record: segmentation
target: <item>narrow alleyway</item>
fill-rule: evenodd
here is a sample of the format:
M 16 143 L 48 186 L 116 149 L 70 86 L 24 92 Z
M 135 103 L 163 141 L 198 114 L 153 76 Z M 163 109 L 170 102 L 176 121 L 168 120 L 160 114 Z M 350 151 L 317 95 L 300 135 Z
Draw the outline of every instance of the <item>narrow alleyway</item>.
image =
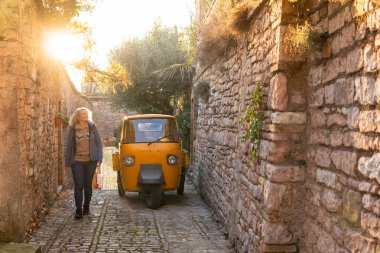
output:
M 119 197 L 115 189 L 109 189 L 114 185 L 112 177 L 113 173 L 106 158 L 102 173 L 108 176 L 102 180 L 108 190 L 94 190 L 90 216 L 84 216 L 83 220 L 78 221 L 73 219 L 74 213 L 73 191 L 62 192 L 39 229 L 33 234 L 28 243 L 41 245 L 43 252 L 155 252 L 176 252 L 180 253 L 191 252 L 234 252 L 218 226 L 213 220 L 210 210 L 195 191 L 191 184 L 186 184 L 184 196 L 180 196 L 173 192 L 165 193 L 163 206 L 156 210 L 148 209 L 144 203 L 144 199 L 136 193 L 127 193 L 125 197 Z

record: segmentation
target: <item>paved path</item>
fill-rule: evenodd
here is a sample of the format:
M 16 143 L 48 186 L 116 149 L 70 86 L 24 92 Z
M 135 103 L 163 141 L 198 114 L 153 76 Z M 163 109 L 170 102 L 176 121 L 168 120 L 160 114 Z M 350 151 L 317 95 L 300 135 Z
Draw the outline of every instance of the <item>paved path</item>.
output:
M 74 213 L 73 192 L 69 191 L 62 192 L 40 228 L 34 233 L 28 243 L 41 245 L 43 252 L 154 252 L 171 252 L 175 253 L 196 252 L 230 253 L 234 251 L 224 237 L 217 224 L 212 219 L 210 211 L 190 184 L 186 184 L 184 196 L 179 196 L 174 192 L 165 193 L 163 206 L 156 210 L 149 210 L 144 203 L 144 199 L 135 193 L 127 193 L 126 197 L 119 197 L 116 190 L 94 190 L 90 216 L 84 216 L 83 220 L 76 221 L 73 217 Z

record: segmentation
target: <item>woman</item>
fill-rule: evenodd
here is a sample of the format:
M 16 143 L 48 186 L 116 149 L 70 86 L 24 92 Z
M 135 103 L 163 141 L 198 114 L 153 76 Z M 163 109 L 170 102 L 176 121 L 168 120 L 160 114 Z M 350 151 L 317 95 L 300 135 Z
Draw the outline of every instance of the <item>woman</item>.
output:
M 96 126 L 92 121 L 92 112 L 88 109 L 84 107 L 80 107 L 74 112 L 70 119 L 69 126 L 70 126 L 67 138 L 67 144 L 65 162 L 65 167 L 71 167 L 75 185 L 74 195 L 76 208 L 75 219 L 81 219 L 83 215 L 88 215 L 90 211 L 89 207 L 92 195 L 92 179 L 97 166 L 99 166 L 102 162 L 102 143 L 100 134 Z M 83 192 L 84 194 L 84 204 L 83 201 Z

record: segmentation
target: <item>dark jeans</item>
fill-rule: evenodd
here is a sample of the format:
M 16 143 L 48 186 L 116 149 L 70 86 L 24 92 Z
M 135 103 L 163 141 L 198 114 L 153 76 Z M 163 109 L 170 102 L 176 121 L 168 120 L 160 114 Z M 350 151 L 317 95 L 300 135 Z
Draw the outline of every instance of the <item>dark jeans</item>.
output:
M 76 208 L 76 212 L 82 212 L 83 194 L 84 191 L 84 200 L 83 209 L 88 210 L 90 203 L 92 195 L 92 182 L 94 173 L 96 169 L 97 161 L 90 161 L 88 162 L 75 162 L 71 167 L 75 185 L 74 195 Z

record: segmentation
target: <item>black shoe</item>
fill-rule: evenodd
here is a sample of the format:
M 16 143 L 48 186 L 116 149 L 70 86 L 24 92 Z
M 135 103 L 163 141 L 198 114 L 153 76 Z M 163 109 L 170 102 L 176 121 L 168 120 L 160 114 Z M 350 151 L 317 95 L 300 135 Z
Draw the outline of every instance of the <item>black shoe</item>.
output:
M 83 211 L 83 215 L 89 215 L 90 214 L 90 210 L 88 209 L 84 209 Z
M 76 220 L 81 219 L 82 219 L 82 213 L 80 212 L 76 212 L 75 216 L 74 214 L 74 219 L 78 219 Z

